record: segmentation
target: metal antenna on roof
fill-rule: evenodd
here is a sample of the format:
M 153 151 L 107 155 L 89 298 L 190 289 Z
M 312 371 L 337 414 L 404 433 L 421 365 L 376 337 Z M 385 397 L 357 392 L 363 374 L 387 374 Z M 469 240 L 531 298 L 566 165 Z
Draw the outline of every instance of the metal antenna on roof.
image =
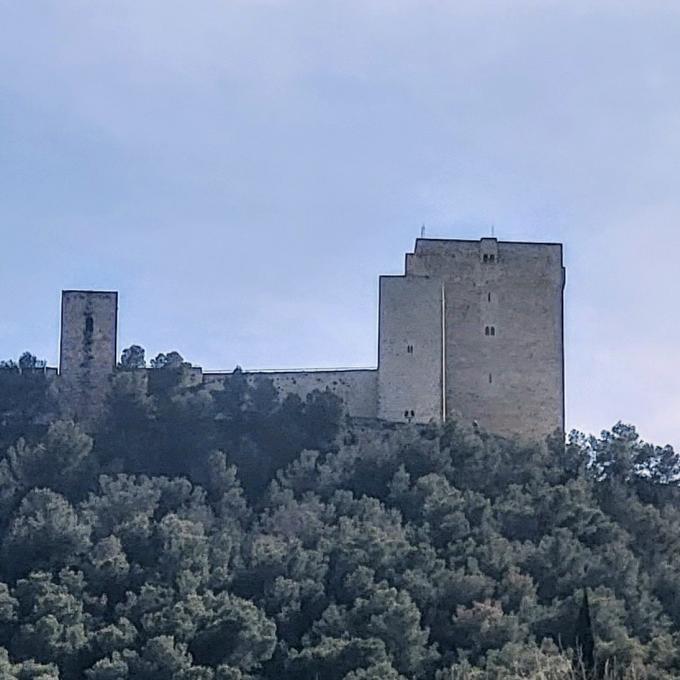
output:
M 495 238 L 495 225 L 496 224 L 492 223 L 491 228 L 491 234 L 492 238 Z
M 425 235 L 426 228 L 424 222 L 421 227 L 420 233 L 420 237 L 423 238 Z

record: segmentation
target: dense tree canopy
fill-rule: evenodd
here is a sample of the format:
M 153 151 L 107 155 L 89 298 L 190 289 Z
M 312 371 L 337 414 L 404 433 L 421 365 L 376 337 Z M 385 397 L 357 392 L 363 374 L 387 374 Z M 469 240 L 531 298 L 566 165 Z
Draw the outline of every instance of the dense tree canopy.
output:
M 524 445 L 470 430 L 456 423 L 400 426 L 343 418 L 340 403 L 329 393 L 280 397 L 269 380 L 253 380 L 239 371 L 210 388 L 192 382 L 190 365 L 176 352 L 159 355 L 148 370 L 140 347 L 124 352 L 101 420 L 87 428 L 61 417 L 56 386 L 28 360 L 0 364 L 0 677 L 25 679 L 152 680 L 464 680 L 573 677 L 576 642 L 614 677 L 679 678 L 680 674 L 680 464 L 674 450 L 642 443 L 632 427 L 620 424 L 596 438 L 576 434 L 537 445 Z

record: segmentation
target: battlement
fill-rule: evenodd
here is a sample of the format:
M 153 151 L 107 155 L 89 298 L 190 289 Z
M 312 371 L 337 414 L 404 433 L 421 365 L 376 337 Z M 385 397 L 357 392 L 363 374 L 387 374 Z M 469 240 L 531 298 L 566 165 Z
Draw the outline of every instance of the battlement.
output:
M 248 371 L 243 374 L 250 380 L 262 374 L 271 379 L 281 395 L 293 393 L 303 397 L 313 389 L 328 390 L 341 398 L 349 415 L 398 422 L 423 422 L 456 419 L 472 422 L 493 433 L 537 440 L 564 428 L 563 293 L 565 278 L 562 244 L 500 241 L 496 239 L 464 240 L 419 238 L 412 253 L 406 253 L 404 274 L 379 277 L 379 333 L 377 369 L 310 369 L 278 371 Z M 89 418 L 101 404 L 116 361 L 118 293 L 108 291 L 64 291 L 62 298 L 62 329 L 59 373 L 74 412 Z M 219 387 L 228 371 L 207 371 L 194 367 L 190 379 L 196 384 Z
M 528 274 L 544 268 L 563 267 L 563 252 L 562 245 L 558 243 L 544 243 L 499 241 L 494 238 L 483 238 L 477 241 L 430 239 L 421 238 L 416 240 L 414 252 L 406 254 L 405 275 L 445 275 L 462 274 L 478 265 L 482 265 L 517 268 L 518 273 Z

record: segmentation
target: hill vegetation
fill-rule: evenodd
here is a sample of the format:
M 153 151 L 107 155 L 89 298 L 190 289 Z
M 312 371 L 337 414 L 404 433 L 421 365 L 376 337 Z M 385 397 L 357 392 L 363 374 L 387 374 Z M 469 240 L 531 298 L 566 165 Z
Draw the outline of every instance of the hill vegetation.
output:
M 597 438 L 574 434 L 531 447 L 469 430 L 459 424 L 399 426 L 343 419 L 340 403 L 328 392 L 281 399 L 267 379 L 249 383 L 239 371 L 215 391 L 189 383 L 186 365 L 176 353 L 158 356 L 148 372 L 138 351 L 125 351 L 101 420 L 88 430 L 60 416 L 59 395 L 52 381 L 25 356 L 23 366 L 4 361 L 0 371 L 0 678 L 78 680 L 489 680 L 581 678 L 592 650 L 596 677 L 668 679 L 680 677 L 680 464 L 672 448 L 643 444 L 632 427 L 620 424 Z

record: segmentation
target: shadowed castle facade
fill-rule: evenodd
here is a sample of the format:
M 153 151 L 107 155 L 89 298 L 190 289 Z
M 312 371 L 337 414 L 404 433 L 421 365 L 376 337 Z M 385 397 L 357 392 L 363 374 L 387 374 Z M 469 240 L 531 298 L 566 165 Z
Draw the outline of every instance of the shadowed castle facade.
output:
M 557 430 L 564 430 L 564 381 L 563 294 L 565 279 L 561 244 L 506 242 L 487 237 L 477 241 L 420 238 L 406 258 L 404 275 L 380 276 L 378 363 L 377 369 L 274 371 L 246 372 L 246 376 L 267 375 L 282 394 L 294 392 L 303 396 L 315 389 L 328 389 L 341 397 L 350 416 L 397 421 L 425 422 L 452 419 L 474 422 L 489 432 L 526 439 L 541 439 Z M 116 365 L 118 296 L 116 292 L 70 290 L 63 292 L 59 379 L 77 411 L 86 418 L 101 400 Z M 229 372 L 206 372 L 194 367 L 193 378 L 218 388 Z

